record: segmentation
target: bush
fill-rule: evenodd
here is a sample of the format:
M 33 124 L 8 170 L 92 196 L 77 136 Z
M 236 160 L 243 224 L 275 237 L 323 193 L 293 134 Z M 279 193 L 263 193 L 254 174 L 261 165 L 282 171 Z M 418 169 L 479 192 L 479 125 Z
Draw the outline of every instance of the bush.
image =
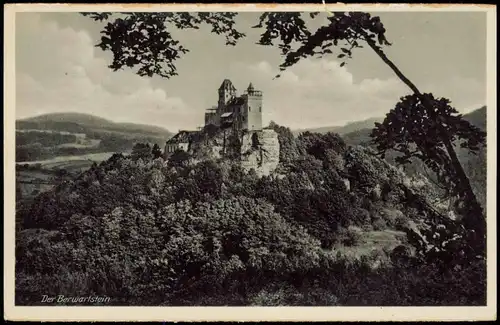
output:
M 387 224 L 385 220 L 379 217 L 375 217 L 377 218 L 372 219 L 372 226 L 374 230 L 379 231 L 385 230 L 389 228 L 388 227 Z
M 380 214 L 380 219 L 384 220 L 385 224 L 388 228 L 404 231 L 408 224 L 409 218 L 404 215 L 402 211 L 392 208 L 381 208 L 378 213 Z M 378 226 L 382 226 L 381 222 Z
M 360 231 L 357 230 L 352 228 L 342 228 L 338 230 L 336 234 L 337 238 L 336 242 L 349 247 L 358 245 L 361 241 L 362 237 Z
M 279 283 L 269 288 L 265 288 L 249 298 L 249 305 L 256 306 L 338 306 L 338 298 L 329 290 L 313 285 L 307 285 L 300 288 L 297 288 L 286 283 Z
M 186 167 L 191 157 L 191 155 L 183 150 L 178 149 L 180 150 L 177 150 L 169 157 L 168 162 L 169 166 L 174 167 Z

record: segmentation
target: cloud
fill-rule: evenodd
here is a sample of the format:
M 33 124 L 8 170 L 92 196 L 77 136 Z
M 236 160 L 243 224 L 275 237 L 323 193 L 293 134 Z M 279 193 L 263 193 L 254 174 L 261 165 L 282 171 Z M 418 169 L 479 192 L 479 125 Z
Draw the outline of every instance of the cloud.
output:
M 54 22 L 41 20 L 38 13 L 22 13 L 17 16 L 16 59 L 16 89 L 17 93 L 16 114 L 18 118 L 53 112 L 84 112 L 117 121 L 135 122 L 162 126 L 173 131 L 202 123 L 202 116 L 187 105 L 181 98 L 168 96 L 165 90 L 152 85 L 149 79 L 138 76 L 130 71 L 114 72 L 108 68 L 108 60 L 96 56 L 95 42 L 86 31 L 78 31 L 71 28 L 62 28 Z
M 367 79 L 355 84 L 353 76 L 346 67 L 340 67 L 340 63 L 333 60 L 322 59 L 320 60 L 304 60 L 281 73 L 279 78 L 273 79 L 279 72 L 277 68 L 273 68 L 268 62 L 263 61 L 248 67 L 246 75 L 253 81 L 255 86 L 264 91 L 264 102 L 263 111 L 266 122 L 273 120 L 280 124 L 286 125 L 292 128 L 298 128 L 340 125 L 350 121 L 384 115 L 406 91 L 405 86 L 396 79 L 381 80 L 377 79 Z
M 264 91 L 264 101 L 263 112 L 266 123 L 273 120 L 280 124 L 295 128 L 301 128 L 340 125 L 353 121 L 383 116 L 398 102 L 401 97 L 411 93 L 408 87 L 395 77 L 387 79 L 364 79 L 356 83 L 353 76 L 348 69 L 348 65 L 340 68 L 340 62 L 326 59 L 307 59 L 280 73 L 281 77 L 273 80 L 279 71 L 267 62 L 263 61 L 247 67 L 245 77 L 251 79 L 256 87 Z M 474 80 L 455 77 L 446 84 L 429 84 L 422 91 L 432 91 L 436 96 L 451 98 L 453 103 L 459 109 L 471 107 L 484 101 L 485 95 L 485 87 L 479 82 Z
M 465 113 L 478 108 L 486 104 L 487 94 L 487 90 L 486 81 L 481 82 L 473 78 L 453 76 L 443 83 L 433 82 L 429 83 L 426 87 L 422 87 L 422 92 L 432 92 L 437 97 L 443 97 L 451 100 L 451 105 L 461 112 Z
M 110 55 L 94 47 L 95 41 L 85 26 L 77 27 L 63 27 L 54 21 L 40 18 L 40 13 L 18 13 L 16 17 L 16 79 L 17 101 L 16 114 L 18 118 L 53 112 L 84 112 L 114 120 L 159 125 L 174 131 L 181 129 L 191 129 L 203 124 L 203 110 L 216 102 L 216 90 L 223 78 L 230 78 L 240 91 L 247 87 L 249 82 L 264 93 L 263 114 L 264 122 L 274 121 L 292 128 L 303 128 L 338 125 L 351 121 L 383 116 L 396 104 L 400 97 L 411 92 L 398 78 L 359 78 L 363 76 L 377 75 L 377 70 L 369 64 L 354 61 L 343 67 L 334 59 L 306 59 L 282 73 L 280 78 L 272 80 L 279 72 L 277 59 L 274 63 L 270 52 L 261 52 L 252 43 L 236 54 L 235 50 L 200 43 L 203 38 L 199 33 L 191 34 L 193 51 L 178 61 L 181 74 L 170 80 L 149 79 L 135 75 L 131 70 L 114 72 L 107 67 L 110 61 Z M 437 96 L 450 98 L 455 106 L 462 111 L 484 105 L 486 96 L 485 82 L 458 76 L 466 73 L 457 68 L 456 75 L 449 76 L 445 73 L 435 73 L 440 79 L 430 80 L 426 72 L 415 82 L 423 92 L 431 91 Z M 419 78 L 412 69 L 406 69 L 411 80 Z M 210 62 L 206 61 L 205 56 L 211 57 Z

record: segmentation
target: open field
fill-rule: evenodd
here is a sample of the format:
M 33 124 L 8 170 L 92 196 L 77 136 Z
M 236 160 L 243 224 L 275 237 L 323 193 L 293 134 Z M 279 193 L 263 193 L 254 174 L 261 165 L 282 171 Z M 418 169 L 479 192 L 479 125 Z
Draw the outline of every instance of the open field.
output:
M 33 161 L 27 162 L 19 162 L 16 164 L 22 166 L 26 165 L 33 166 L 39 164 L 40 166 L 33 169 L 22 170 L 16 171 L 16 182 L 18 187 L 20 198 L 30 198 L 42 192 L 48 191 L 58 184 L 61 180 L 56 175 L 58 170 L 64 170 L 73 175 L 81 173 L 91 167 L 94 162 L 98 163 L 107 159 L 112 156 L 115 152 L 107 152 L 103 153 L 97 153 L 75 156 L 61 156 L 46 160 Z
M 82 155 L 74 156 L 61 156 L 55 157 L 51 159 L 34 161 L 20 162 L 16 163 L 23 165 L 27 164 L 28 165 L 41 164 L 41 168 L 47 168 L 51 169 L 56 168 L 66 168 L 62 166 L 71 166 L 71 164 L 78 164 L 84 161 L 89 161 L 90 165 L 94 162 L 100 162 L 108 159 L 116 152 L 105 152 L 101 153 L 94 153 Z
M 87 139 L 85 140 L 79 140 L 78 139 L 76 143 L 67 143 L 59 145 L 56 147 L 63 148 L 94 148 L 98 147 L 101 141 L 102 140 L 96 139 Z
M 53 172 L 45 170 L 35 170 L 31 171 L 20 171 L 16 172 L 16 181 L 18 190 L 16 194 L 18 199 L 25 198 L 29 198 L 34 196 L 39 193 L 44 192 L 49 190 L 55 186 L 57 182 L 54 180 L 54 176 Z
M 368 231 L 359 230 L 360 238 L 359 242 L 351 246 L 339 245 L 334 246 L 334 250 L 350 260 L 359 259 L 376 255 L 384 256 L 386 252 L 390 251 L 400 244 L 404 244 L 406 240 L 406 235 L 404 232 L 387 229 L 388 230 L 374 231 L 376 230 Z

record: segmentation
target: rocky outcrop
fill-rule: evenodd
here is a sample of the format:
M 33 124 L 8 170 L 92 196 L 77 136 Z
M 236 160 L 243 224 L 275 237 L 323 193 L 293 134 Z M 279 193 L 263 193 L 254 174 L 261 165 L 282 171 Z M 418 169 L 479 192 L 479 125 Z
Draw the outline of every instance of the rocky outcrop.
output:
M 195 161 L 205 160 L 210 159 L 219 159 L 223 157 L 223 153 L 225 137 L 225 132 L 220 132 L 211 136 L 205 134 L 201 134 L 197 137 L 193 139 L 189 151 Z
M 219 129 L 210 134 L 202 130 L 195 136 L 193 136 L 189 151 L 191 157 L 191 163 L 196 163 L 205 160 L 213 160 L 226 159 L 236 163 L 239 162 L 246 171 L 254 170 L 259 177 L 266 175 L 270 175 L 277 167 L 279 163 L 280 147 L 278 139 L 278 134 L 272 129 L 266 129 L 255 131 L 247 131 L 237 134 L 231 129 Z
M 266 176 L 271 174 L 277 167 L 279 163 L 280 147 L 278 139 L 278 135 L 273 129 L 265 129 L 258 131 L 253 131 L 243 134 L 241 142 L 241 165 L 246 170 L 254 169 L 258 176 Z
M 349 179 L 345 178 L 342 179 L 342 180 L 344 184 L 346 191 L 349 192 L 351 191 L 351 185 Z

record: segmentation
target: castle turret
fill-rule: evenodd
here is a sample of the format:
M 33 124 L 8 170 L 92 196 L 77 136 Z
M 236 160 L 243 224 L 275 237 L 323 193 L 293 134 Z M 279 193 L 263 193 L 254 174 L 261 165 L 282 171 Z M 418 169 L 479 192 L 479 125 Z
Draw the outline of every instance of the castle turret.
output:
M 225 106 L 229 101 L 232 98 L 236 96 L 236 89 L 232 83 L 229 79 L 225 79 L 219 88 L 218 93 L 219 95 L 218 108 L 221 113 Z
M 245 109 L 243 123 L 243 128 L 250 130 L 262 130 L 262 92 L 255 89 L 252 83 L 250 83 L 247 89 L 246 99 L 245 104 Z

